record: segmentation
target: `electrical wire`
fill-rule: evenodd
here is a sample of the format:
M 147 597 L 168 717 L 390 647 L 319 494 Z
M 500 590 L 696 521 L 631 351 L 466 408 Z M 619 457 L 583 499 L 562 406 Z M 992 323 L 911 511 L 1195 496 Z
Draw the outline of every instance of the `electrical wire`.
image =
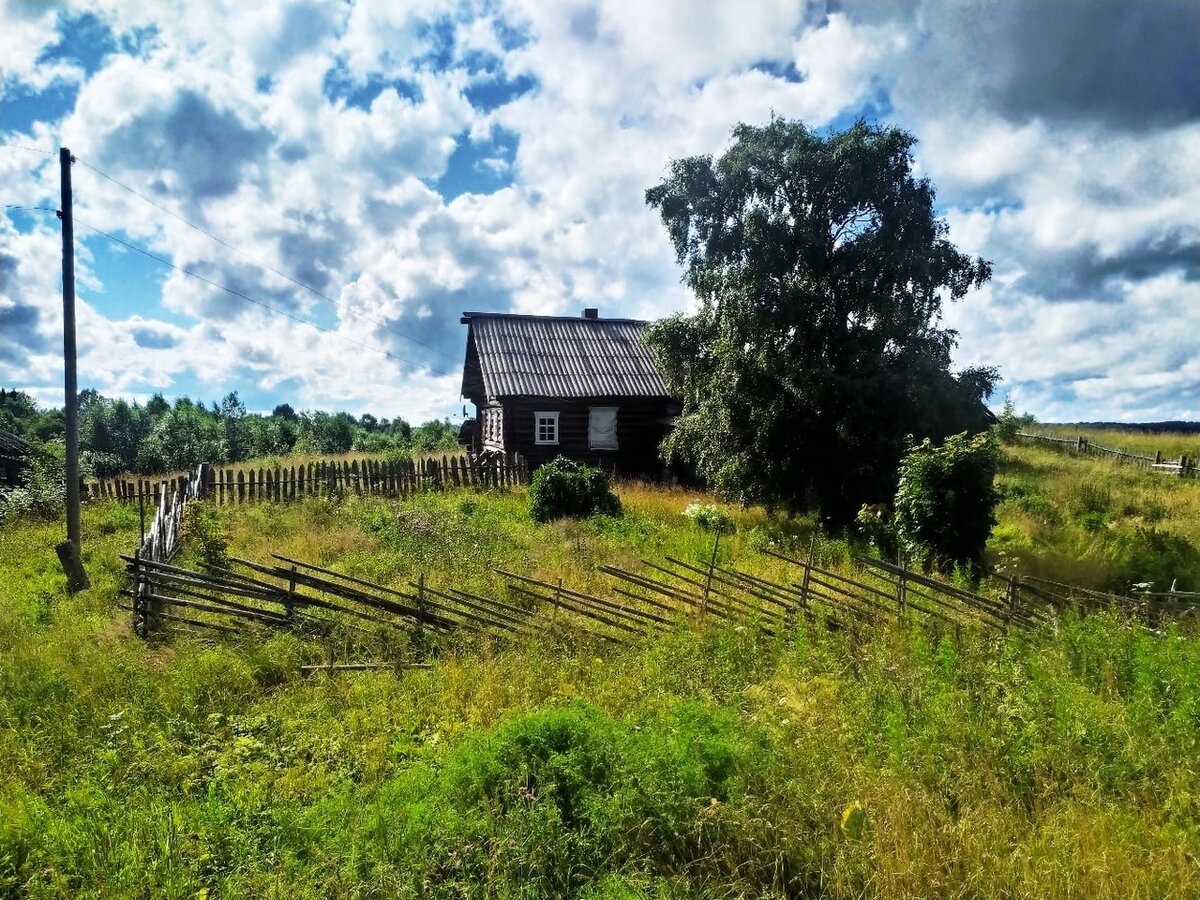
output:
M 349 313 L 386 330 L 405 340 L 423 347 L 447 359 L 456 358 L 438 348 L 398 330 L 381 320 L 355 309 L 351 306 L 328 295 L 316 288 L 279 270 L 247 253 L 239 247 L 214 234 L 209 230 L 189 220 L 116 178 L 98 169 L 79 157 L 75 157 L 75 161 L 89 170 L 212 240 L 218 244 L 260 267 L 311 293 L 315 296 Z
M 7 205 L 3 206 L 5 210 L 39 212 L 58 212 L 57 208 L 51 207 L 25 206 L 15 205 Z
M 0 148 L 8 148 L 26 151 L 52 157 L 58 154 L 54 151 L 49 151 L 38 148 L 29 147 L 10 143 L 0 143 Z
M 424 367 L 414 361 L 392 353 L 379 347 L 356 340 L 331 329 L 319 325 L 309 320 L 274 306 L 175 263 L 170 260 L 107 232 L 75 216 L 73 221 L 82 225 L 98 235 L 181 273 L 260 307 L 274 314 L 285 317 L 300 324 L 306 325 L 322 333 L 327 334 L 363 349 L 378 353 L 390 359 L 410 365 L 416 368 L 426 368 L 433 374 L 440 377 L 449 377 L 448 373 L 428 366 Z

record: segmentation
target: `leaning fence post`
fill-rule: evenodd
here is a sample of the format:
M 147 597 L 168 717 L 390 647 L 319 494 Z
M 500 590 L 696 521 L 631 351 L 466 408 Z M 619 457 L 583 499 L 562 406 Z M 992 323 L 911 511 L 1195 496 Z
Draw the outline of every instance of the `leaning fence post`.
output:
M 700 611 L 701 619 L 706 616 L 710 591 L 721 533 L 719 528 L 715 533 L 712 552 L 705 582 L 704 589 Z
M 810 543 L 806 560 L 805 559 L 801 593 L 801 602 L 802 608 L 809 609 L 809 596 L 810 572 L 815 548 L 816 532 L 814 531 L 810 537 Z
M 420 646 L 424 649 L 425 623 L 427 615 L 427 607 L 425 587 L 425 572 L 420 572 L 418 580 L 417 607 L 417 638 Z
M 141 637 L 145 637 L 143 604 L 141 585 L 141 547 L 140 544 L 133 554 L 133 627 L 135 634 Z
M 294 604 L 296 581 L 297 567 L 292 564 L 289 578 L 287 598 L 285 602 L 286 614 L 289 620 L 294 617 Z

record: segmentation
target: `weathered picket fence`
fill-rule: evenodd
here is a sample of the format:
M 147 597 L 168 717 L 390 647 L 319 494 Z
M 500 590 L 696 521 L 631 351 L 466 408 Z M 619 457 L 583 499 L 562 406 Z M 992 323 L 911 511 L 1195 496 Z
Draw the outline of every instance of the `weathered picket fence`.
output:
M 1052 445 L 1059 449 L 1066 450 L 1082 455 L 1092 455 L 1164 474 L 1185 477 L 1194 477 L 1198 474 L 1196 459 L 1183 455 L 1173 459 L 1164 457 L 1162 451 L 1156 451 L 1153 455 L 1133 453 L 1123 449 L 1096 444 L 1084 435 L 1068 438 L 1031 432 L 1017 431 L 1016 436 L 1022 439 Z
M 323 460 L 288 466 L 214 465 L 207 467 L 205 486 L 208 499 L 219 504 L 251 502 L 280 502 L 306 496 L 334 496 L 352 493 L 388 496 L 406 496 L 437 486 L 502 487 L 528 483 L 530 474 L 527 462 L 519 453 L 505 457 L 475 458 L 459 455 L 400 460 Z M 174 494 L 186 484 L 187 478 L 148 479 L 134 476 L 101 480 L 87 485 L 88 497 L 104 497 L 127 501 L 159 502 L 161 496 Z

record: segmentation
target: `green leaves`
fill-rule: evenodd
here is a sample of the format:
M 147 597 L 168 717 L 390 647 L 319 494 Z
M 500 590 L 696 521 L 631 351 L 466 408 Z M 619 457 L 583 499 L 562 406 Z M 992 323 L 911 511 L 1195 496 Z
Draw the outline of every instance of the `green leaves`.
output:
M 700 301 L 699 312 L 658 322 L 647 334 L 673 390 L 684 399 L 683 411 L 663 449 L 668 461 L 690 463 L 715 488 L 731 499 L 797 509 L 814 502 L 835 527 L 848 524 L 862 503 L 887 500 L 894 489 L 896 467 L 909 433 L 936 438 L 988 425 L 982 404 L 998 377 L 992 369 L 974 369 L 955 377 L 949 370 L 954 333 L 938 327 L 943 300 L 959 298 L 991 277 L 989 263 L 963 255 L 946 239 L 947 225 L 933 214 L 933 186 L 912 174 L 912 136 L 901 130 L 862 123 L 823 137 L 799 123 L 775 117 L 765 126 L 738 125 L 730 148 L 717 162 L 707 155 L 674 161 L 668 179 L 646 192 L 647 203 L 659 211 L 688 283 Z
M 976 574 L 982 565 L 985 546 L 995 520 L 993 510 L 999 499 L 993 483 L 999 459 L 998 443 L 989 432 L 970 437 L 965 433 L 947 438 L 940 447 L 927 440 L 911 449 L 902 461 L 895 503 L 895 527 L 898 540 L 908 560 L 928 566 L 933 565 L 943 569 L 958 564 L 967 566 Z
M 609 488 L 608 476 L 603 470 L 587 466 L 563 457 L 559 457 L 538 468 L 533 477 L 530 488 L 530 517 L 537 522 L 545 522 L 564 517 L 586 517 L 598 513 L 617 517 L 621 512 L 621 502 Z

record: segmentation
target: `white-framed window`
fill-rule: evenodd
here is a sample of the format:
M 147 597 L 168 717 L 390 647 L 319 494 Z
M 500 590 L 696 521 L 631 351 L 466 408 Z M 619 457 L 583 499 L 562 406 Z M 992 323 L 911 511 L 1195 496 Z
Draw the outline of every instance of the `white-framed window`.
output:
M 618 449 L 617 428 L 617 407 L 607 407 L 595 406 L 589 408 L 589 427 L 588 436 L 590 449 L 599 449 L 614 450 Z
M 557 445 L 559 441 L 559 411 L 536 411 L 535 416 L 535 444 L 542 445 Z

